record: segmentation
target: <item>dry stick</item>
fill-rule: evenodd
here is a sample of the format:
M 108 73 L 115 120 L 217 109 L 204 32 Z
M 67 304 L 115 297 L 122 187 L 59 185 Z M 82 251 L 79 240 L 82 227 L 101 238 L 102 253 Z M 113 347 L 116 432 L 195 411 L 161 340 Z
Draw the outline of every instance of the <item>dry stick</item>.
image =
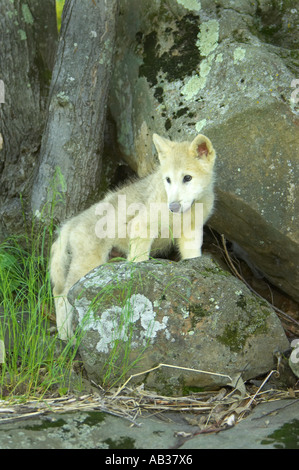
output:
M 9 418 L 4 418 L 0 420 L 0 422 L 1 424 L 10 423 L 20 420 L 24 419 L 28 419 L 37 417 L 44 414 L 46 412 L 42 411 L 36 411 L 38 412 L 33 412 L 20 415 Z
M 278 371 L 276 370 L 271 370 L 268 375 L 264 380 L 256 392 L 250 400 L 247 405 L 248 408 L 252 403 L 258 394 L 265 384 L 269 379 L 272 375 L 273 373 L 277 373 L 279 375 Z
M 273 373 L 277 373 L 279 374 L 277 370 L 271 370 L 258 389 L 251 399 L 249 401 L 245 407 L 249 409 L 251 405 L 262 388 L 272 375 Z M 240 420 L 247 410 L 245 410 L 240 414 L 239 419 Z
M 65 399 L 49 400 L 53 406 L 42 410 L 33 411 L 28 413 L 23 413 L 9 417 L 0 419 L 0 424 L 10 423 L 18 421 L 42 416 L 49 413 L 62 413 L 74 411 L 82 410 L 83 412 L 89 409 L 96 410 L 110 414 L 115 416 L 124 418 L 136 426 L 140 426 L 140 424 L 135 421 L 135 417 L 130 416 L 127 412 L 116 410 L 111 409 L 104 404 L 98 402 L 89 404 L 82 401 L 79 402 L 75 399 L 66 400 L 67 398 L 63 398 Z M 10 412 L 14 412 L 16 411 L 8 408 L 5 411 L 6 413 Z M 77 402 L 77 406 L 75 405 L 74 401 Z M 55 407 L 54 401 L 57 403 Z M 71 406 L 67 406 L 70 402 Z M 4 410 L 0 409 L 4 412 Z
M 138 427 L 142 426 L 141 425 L 140 423 L 135 422 L 135 418 L 119 412 L 113 411 L 108 408 L 104 407 L 100 407 L 100 411 L 115 416 L 123 418 L 127 420 L 133 424 Z
M 235 276 L 237 277 L 249 287 L 250 287 L 243 277 L 241 276 L 235 267 L 228 253 L 226 245 L 226 241 L 224 236 L 225 235 L 221 234 L 221 238 L 226 260 L 228 263 Z
M 119 393 L 124 389 L 127 384 L 131 379 L 150 372 L 160 368 L 165 367 L 177 369 L 188 371 L 201 373 L 223 377 L 227 377 L 231 382 L 233 380 L 232 379 L 229 375 L 217 373 L 210 372 L 201 370 L 193 369 L 185 367 L 178 366 L 160 363 L 158 366 L 152 368 L 142 372 L 131 375 L 127 380 L 117 391 L 113 396 L 112 399 L 116 398 Z
M 247 282 L 239 273 L 232 262 L 227 250 L 225 237 L 222 233 L 221 236 L 223 247 L 225 253 L 225 257 L 231 269 L 235 275 L 237 277 L 248 287 L 250 291 L 254 293 L 257 297 L 263 300 L 272 308 L 278 313 L 279 313 L 286 318 L 292 322 L 299 326 L 299 322 L 272 304 L 254 290 Z

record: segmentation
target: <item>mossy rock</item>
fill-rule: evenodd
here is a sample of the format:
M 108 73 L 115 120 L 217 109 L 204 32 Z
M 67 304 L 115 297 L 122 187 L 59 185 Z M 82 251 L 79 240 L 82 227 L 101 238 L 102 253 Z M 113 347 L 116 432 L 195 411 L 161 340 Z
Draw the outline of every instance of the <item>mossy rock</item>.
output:
M 137 263 L 120 262 L 101 266 L 85 276 L 70 290 L 69 299 L 74 307 L 76 322 L 84 331 L 80 351 L 88 377 L 106 386 L 122 382 L 131 375 L 145 372 L 136 378 L 137 382 L 162 393 L 179 394 L 189 387 L 195 387 L 213 389 L 230 382 L 239 373 L 244 381 L 266 372 L 274 367 L 273 352 L 286 350 L 289 344 L 278 318 L 271 308 L 251 293 L 245 285 L 231 275 L 223 275 L 219 266 L 209 256 L 196 259 L 174 262 L 160 260 Z M 168 364 L 153 371 L 147 372 L 162 363 Z M 192 371 L 186 369 L 207 371 L 211 374 Z

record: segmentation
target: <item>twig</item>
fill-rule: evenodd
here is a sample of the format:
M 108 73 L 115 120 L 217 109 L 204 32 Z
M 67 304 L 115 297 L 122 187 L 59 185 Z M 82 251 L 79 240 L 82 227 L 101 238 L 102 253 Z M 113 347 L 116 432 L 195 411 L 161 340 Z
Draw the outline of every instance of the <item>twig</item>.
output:
M 252 420 L 257 420 L 262 419 L 269 415 L 273 414 L 275 411 L 279 411 L 284 409 L 290 406 L 292 406 L 297 403 L 298 403 L 299 399 L 294 399 L 296 400 L 293 400 L 289 403 L 285 404 L 285 405 L 270 411 L 266 413 L 263 413 L 262 416 L 257 416 L 252 418 Z
M 148 373 L 163 367 L 178 369 L 186 371 L 196 372 L 211 375 L 223 377 L 227 377 L 232 382 L 232 378 L 228 375 L 219 373 L 215 373 L 201 370 L 193 369 L 185 367 L 178 366 L 167 364 L 160 363 L 158 366 L 152 368 L 135 374 L 131 375 L 127 380 L 117 391 L 113 396 L 112 398 L 114 398 L 124 389 L 127 384 L 131 379 Z
M 9 418 L 4 418 L 0 420 L 0 422 L 1 424 L 10 423 L 23 419 L 28 419 L 36 417 L 41 415 L 45 413 L 44 411 L 39 411 L 35 412 L 27 413 L 16 416 Z
M 247 409 L 242 412 L 239 416 L 239 419 L 237 420 L 240 420 L 248 410 L 258 394 L 265 384 L 269 379 L 272 375 L 274 373 L 275 373 L 279 374 L 277 370 L 271 370 L 260 386 L 256 392 L 246 405 L 246 407 Z
M 235 267 L 228 253 L 226 245 L 226 241 L 224 236 L 225 235 L 221 234 L 221 238 L 224 251 L 226 260 L 235 276 L 237 277 L 243 282 L 250 288 L 249 284 L 245 281 L 245 280 L 240 274 Z
M 113 411 L 105 406 L 97 408 L 102 412 L 104 412 L 112 415 L 115 416 L 123 418 L 129 421 L 136 426 L 140 427 L 141 425 L 141 424 L 136 422 L 134 418 L 128 415 L 121 412 Z
M 98 389 L 103 393 L 105 393 L 105 391 L 103 387 L 95 382 L 95 381 L 91 379 L 90 382 Z
M 10 423 L 24 419 L 39 418 L 50 413 L 59 414 L 74 411 L 86 412 L 91 410 L 104 412 L 128 420 L 132 425 L 139 426 L 136 418 L 146 412 L 152 416 L 158 413 L 160 414 L 166 411 L 181 412 L 195 412 L 205 418 L 206 427 L 211 420 L 222 426 L 221 422 L 226 413 L 225 410 L 219 417 L 218 405 L 238 413 L 239 419 L 242 419 L 245 413 L 249 412 L 251 404 L 254 400 L 258 403 L 280 400 L 290 396 L 288 392 L 273 390 L 261 391 L 263 386 L 275 371 L 272 371 L 267 377 L 254 395 L 248 397 L 250 400 L 246 406 L 241 405 L 241 412 L 237 411 L 240 407 L 238 403 L 244 404 L 244 397 L 237 396 L 228 398 L 229 394 L 221 395 L 217 392 L 207 392 L 195 394 L 193 397 L 165 397 L 151 392 L 127 387 L 126 392 L 134 393 L 134 396 L 123 395 L 109 394 L 109 391 L 104 397 L 100 397 L 96 394 L 83 395 L 74 399 L 74 396 L 62 397 L 55 399 L 51 398 L 42 400 L 33 400 L 24 404 L 15 403 L 14 405 L 10 402 L 9 407 L 3 409 L 3 402 L 1 402 L 1 411 L 4 410 L 8 413 L 15 411 L 11 417 L 6 416 L 0 419 L 0 423 Z M 294 395 L 299 396 L 299 390 L 294 390 Z M 215 424 L 211 424 L 211 430 Z
M 221 234 L 221 238 L 225 255 L 226 260 L 230 267 L 234 275 L 242 281 L 249 289 L 252 292 L 259 298 L 264 301 L 274 310 L 278 313 L 292 322 L 299 326 L 299 322 L 293 318 L 277 307 L 255 291 L 240 274 L 235 267 L 227 250 L 225 238 L 223 234 Z

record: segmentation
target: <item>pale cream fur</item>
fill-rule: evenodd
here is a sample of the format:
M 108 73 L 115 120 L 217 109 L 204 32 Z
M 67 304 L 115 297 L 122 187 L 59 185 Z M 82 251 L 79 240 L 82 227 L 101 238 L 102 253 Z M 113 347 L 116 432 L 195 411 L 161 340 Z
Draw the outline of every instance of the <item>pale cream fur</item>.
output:
M 142 179 L 136 181 L 106 195 L 102 202 L 112 204 L 117 214 L 118 204 L 118 195 L 126 196 L 126 204 L 127 208 L 134 203 L 142 204 L 143 209 L 135 215 L 127 215 L 125 222 L 126 227 L 116 227 L 124 229 L 127 233 L 125 238 L 120 238 L 116 234 L 115 238 L 101 238 L 95 233 L 100 216 L 96 214 L 99 202 L 68 221 L 62 226 L 58 238 L 52 246 L 50 271 L 55 301 L 57 326 L 60 338 L 64 340 L 72 336 L 72 309 L 67 299 L 67 294 L 70 288 L 82 277 L 94 268 L 107 262 L 111 249 L 115 248 L 124 254 L 131 261 L 143 261 L 149 259 L 150 253 L 154 256 L 169 249 L 173 241 L 171 236 L 164 238 L 159 237 L 164 222 L 160 220 L 159 231 L 153 238 L 149 225 L 149 208 L 152 203 L 166 203 L 172 207 L 176 207 L 176 213 L 169 212 L 169 225 L 182 212 L 191 211 L 192 228 L 194 228 L 194 202 L 203 203 L 203 223 L 205 223 L 212 211 L 214 202 L 213 179 L 213 170 L 215 158 L 215 152 L 209 138 L 199 134 L 192 142 L 172 142 L 154 134 L 153 140 L 157 150 L 160 163 L 154 173 Z M 187 244 L 190 235 L 183 233 L 181 237 L 175 240 L 182 259 L 197 257 L 201 255 L 201 241 L 191 251 Z M 145 229 L 147 236 L 143 238 L 135 236 L 141 225 L 147 223 Z M 183 180 L 186 175 L 192 176 L 190 181 Z

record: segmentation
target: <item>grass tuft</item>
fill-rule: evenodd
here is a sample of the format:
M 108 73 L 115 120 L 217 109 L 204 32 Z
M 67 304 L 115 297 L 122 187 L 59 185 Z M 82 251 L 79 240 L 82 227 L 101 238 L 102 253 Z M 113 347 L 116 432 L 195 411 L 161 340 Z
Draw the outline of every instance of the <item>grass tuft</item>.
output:
M 62 200 L 62 196 L 57 190 L 38 218 L 34 218 L 29 228 L 24 214 L 24 224 L 26 232 L 23 236 L 11 236 L 0 245 L 0 346 L 2 350 L 0 369 L 0 399 L 16 395 L 26 397 L 41 397 L 57 388 L 64 387 L 72 373 L 78 347 L 74 342 L 65 345 L 57 339 L 57 333 L 52 334 L 51 322 L 55 323 L 54 301 L 52 296 L 50 278 L 48 270 L 49 255 L 54 231 L 53 215 L 56 204 Z M 52 192 L 56 183 L 61 185 L 62 177 L 61 172 L 57 168 L 51 187 Z

